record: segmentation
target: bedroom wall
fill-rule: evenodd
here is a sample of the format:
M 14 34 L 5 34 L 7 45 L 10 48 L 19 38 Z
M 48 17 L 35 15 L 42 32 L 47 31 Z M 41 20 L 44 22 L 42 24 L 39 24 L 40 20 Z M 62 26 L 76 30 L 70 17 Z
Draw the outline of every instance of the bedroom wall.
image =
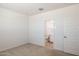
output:
M 13 11 L 7 10 L 9 9 L 0 8 L 0 51 L 11 48 L 16 47 L 16 46 L 24 44 L 28 42 L 28 37 L 27 28 L 28 24 L 27 26 L 28 21 L 27 23 L 28 17 L 28 16 L 21 14 Z
M 61 20 L 61 14 L 60 16 L 61 12 L 59 11 L 54 11 L 56 12 L 52 11 L 49 11 L 49 12 L 38 14 L 39 15 L 30 16 L 29 23 L 29 31 L 30 29 L 29 33 L 29 37 L 30 35 L 29 39 L 31 43 L 37 44 L 43 46 L 44 46 L 45 42 L 45 21 L 48 20 L 53 20 L 54 22 L 54 33 L 55 35 L 53 40 L 54 44 L 54 48 L 56 49 L 63 50 L 64 46 L 63 45 L 63 31 L 64 33 L 63 29 L 64 27 L 63 26 L 63 22 L 64 22 L 62 18 Z M 60 27 L 61 27 L 61 28 L 60 29 Z
M 30 42 L 29 43 L 39 44 L 38 45 L 44 46 L 45 38 L 45 22 L 46 20 L 50 20 L 50 19 L 54 21 L 54 34 L 55 34 L 53 42 L 54 42 L 54 49 L 63 50 L 64 52 L 64 20 L 65 16 L 63 16 L 68 14 L 69 15 L 70 10 L 71 12 L 70 8 L 71 8 L 75 9 L 71 6 L 67 7 L 59 9 L 58 9 L 51 11 L 43 13 L 37 15 L 29 16 L 29 17 L 25 15 L 18 13 L 17 13 L 13 11 L 8 10 L 3 8 L 0 8 L 0 51 L 3 50 L 17 46 L 22 44 Z M 75 4 L 74 6 L 76 6 Z
M 29 19 L 29 42 L 32 43 L 36 44 L 41 45 L 43 46 L 44 44 L 44 27 L 43 29 L 44 25 L 43 14 L 42 16 L 40 15 L 36 15 L 34 16 L 30 16 Z
M 66 17 L 66 15 L 69 15 L 70 10 L 71 12 L 71 8 L 73 9 L 76 7 L 71 7 L 73 6 L 79 6 L 77 5 L 73 5 L 68 7 L 66 7 L 58 9 L 43 13 L 36 15 L 30 16 L 29 23 L 29 37 L 30 35 L 29 39 L 31 43 L 33 43 L 44 46 L 45 38 L 45 30 L 44 32 L 45 28 L 45 20 L 50 20 L 50 19 L 54 21 L 54 34 L 55 34 L 53 42 L 54 42 L 54 49 L 56 49 L 64 51 L 64 20 Z M 72 13 L 73 13 L 72 11 L 71 15 Z M 69 16 L 71 17 L 73 16 Z M 75 17 L 75 16 L 74 15 L 74 17 Z

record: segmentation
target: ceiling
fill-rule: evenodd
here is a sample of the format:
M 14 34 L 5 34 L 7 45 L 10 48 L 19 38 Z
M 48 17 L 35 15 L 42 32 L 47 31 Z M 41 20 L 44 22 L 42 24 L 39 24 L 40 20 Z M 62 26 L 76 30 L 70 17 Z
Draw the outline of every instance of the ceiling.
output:
M 28 15 L 34 15 L 45 12 L 52 10 L 53 10 L 65 7 L 66 7 L 74 4 L 71 3 L 0 3 L 0 7 L 6 8 L 20 13 Z M 45 10 L 40 11 L 37 9 L 42 8 Z

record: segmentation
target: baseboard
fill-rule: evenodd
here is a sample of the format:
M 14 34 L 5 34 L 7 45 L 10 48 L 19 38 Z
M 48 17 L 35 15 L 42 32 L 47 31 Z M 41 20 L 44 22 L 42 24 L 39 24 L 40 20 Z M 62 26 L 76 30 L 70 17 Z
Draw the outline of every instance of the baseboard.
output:
M 21 43 L 23 44 L 19 44 L 15 46 L 14 46 L 1 50 L 0 51 L 0 52 L 4 52 L 3 51 L 15 48 L 25 44 L 29 44 L 27 43 Z

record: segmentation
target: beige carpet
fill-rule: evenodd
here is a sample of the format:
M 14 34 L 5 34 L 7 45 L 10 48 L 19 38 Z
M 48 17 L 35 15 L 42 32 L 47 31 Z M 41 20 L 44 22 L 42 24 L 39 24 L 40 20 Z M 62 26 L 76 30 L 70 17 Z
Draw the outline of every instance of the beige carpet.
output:
M 26 45 L 22 45 L 18 47 L 6 50 L 7 51 L 0 52 L 0 56 L 71 56 L 73 55 L 69 54 L 56 50 L 49 49 L 44 47 L 32 44 L 24 44 Z

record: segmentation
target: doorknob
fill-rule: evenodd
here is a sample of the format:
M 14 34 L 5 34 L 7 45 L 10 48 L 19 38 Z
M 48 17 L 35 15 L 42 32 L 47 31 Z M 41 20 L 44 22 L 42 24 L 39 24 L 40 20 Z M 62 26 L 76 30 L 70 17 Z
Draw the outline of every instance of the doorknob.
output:
M 67 36 L 64 36 L 64 38 L 67 38 Z

